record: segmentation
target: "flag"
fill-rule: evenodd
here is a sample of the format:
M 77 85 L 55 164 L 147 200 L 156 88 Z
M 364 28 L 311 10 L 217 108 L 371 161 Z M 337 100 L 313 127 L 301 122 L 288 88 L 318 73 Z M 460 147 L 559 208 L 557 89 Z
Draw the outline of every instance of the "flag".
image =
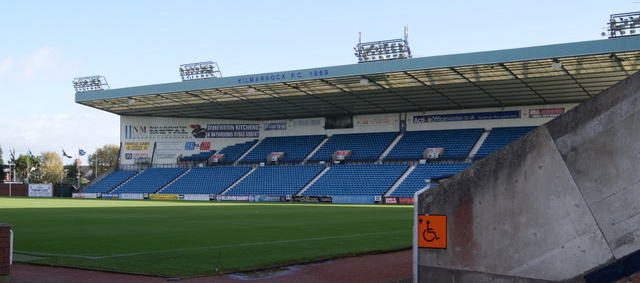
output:
M 10 151 L 11 159 L 15 161 L 15 149 L 11 150 L 13 151 Z
M 84 156 L 86 153 L 84 150 L 80 149 L 79 150 L 79 154 L 80 156 Z
M 64 152 L 64 148 L 63 150 L 62 148 L 63 156 L 69 158 L 73 158 L 71 156 L 67 155 L 65 151 Z
M 30 150 L 28 150 L 31 160 L 32 161 L 36 163 L 38 163 L 38 160 L 33 154 Z

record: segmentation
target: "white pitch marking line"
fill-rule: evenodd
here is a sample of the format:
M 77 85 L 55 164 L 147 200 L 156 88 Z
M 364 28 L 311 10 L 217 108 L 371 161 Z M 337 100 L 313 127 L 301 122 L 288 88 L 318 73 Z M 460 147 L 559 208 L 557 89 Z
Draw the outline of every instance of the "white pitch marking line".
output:
M 117 254 L 102 256 L 92 256 L 72 255 L 60 254 L 46 253 L 22 251 L 14 250 L 14 253 L 21 254 L 39 256 L 46 256 L 65 257 L 89 259 L 103 259 L 117 257 L 123 257 L 164 252 L 181 251 L 196 250 L 220 248 L 238 247 L 243 246 L 262 245 L 286 243 L 332 239 L 345 238 L 350 238 L 364 236 L 400 233 L 411 232 L 410 230 L 402 231 L 383 232 L 373 233 L 369 233 L 350 235 L 336 236 L 302 239 L 284 240 L 267 242 L 263 242 L 239 244 L 224 245 L 187 248 L 172 249 L 152 251 L 121 254 Z

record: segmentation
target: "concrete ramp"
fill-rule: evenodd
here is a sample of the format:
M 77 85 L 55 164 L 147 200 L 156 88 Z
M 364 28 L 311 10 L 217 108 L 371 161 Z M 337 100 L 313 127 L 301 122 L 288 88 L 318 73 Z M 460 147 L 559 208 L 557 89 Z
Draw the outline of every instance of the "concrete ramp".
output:
M 417 215 L 443 215 L 447 217 L 445 230 L 436 229 L 416 220 L 414 280 L 420 282 L 585 282 L 584 276 L 621 260 L 640 249 L 640 74 L 635 74 L 493 154 L 479 161 L 460 173 L 417 196 L 416 211 Z M 446 248 L 418 248 L 418 241 L 433 240 L 429 232 L 446 233 Z

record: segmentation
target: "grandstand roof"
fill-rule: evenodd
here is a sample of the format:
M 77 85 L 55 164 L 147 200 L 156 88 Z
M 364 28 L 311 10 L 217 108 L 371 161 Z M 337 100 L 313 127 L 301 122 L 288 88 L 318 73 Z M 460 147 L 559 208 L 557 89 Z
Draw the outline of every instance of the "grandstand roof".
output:
M 595 95 L 640 69 L 640 36 L 502 50 L 386 61 L 249 75 L 187 81 L 80 93 L 76 93 L 76 102 L 85 105 L 120 115 L 233 119 L 242 120 L 268 120 L 421 111 L 445 110 L 581 102 Z

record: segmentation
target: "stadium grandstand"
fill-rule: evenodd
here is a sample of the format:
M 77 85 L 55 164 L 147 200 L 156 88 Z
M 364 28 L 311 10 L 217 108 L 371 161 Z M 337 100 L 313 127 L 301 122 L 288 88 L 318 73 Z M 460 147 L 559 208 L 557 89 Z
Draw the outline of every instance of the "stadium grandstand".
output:
M 208 77 L 161 84 L 115 89 L 77 91 L 75 98 L 77 103 L 119 115 L 121 120 L 119 165 L 114 172 L 98 178 L 84 187 L 80 194 L 84 197 L 129 198 L 177 197 L 186 199 L 221 200 L 332 200 L 336 202 L 371 203 L 375 202 L 412 203 L 413 194 L 426 186 L 425 180 L 447 178 L 631 75 L 640 69 L 640 37 L 621 37 L 601 40 L 431 57 L 408 58 L 229 77 Z

